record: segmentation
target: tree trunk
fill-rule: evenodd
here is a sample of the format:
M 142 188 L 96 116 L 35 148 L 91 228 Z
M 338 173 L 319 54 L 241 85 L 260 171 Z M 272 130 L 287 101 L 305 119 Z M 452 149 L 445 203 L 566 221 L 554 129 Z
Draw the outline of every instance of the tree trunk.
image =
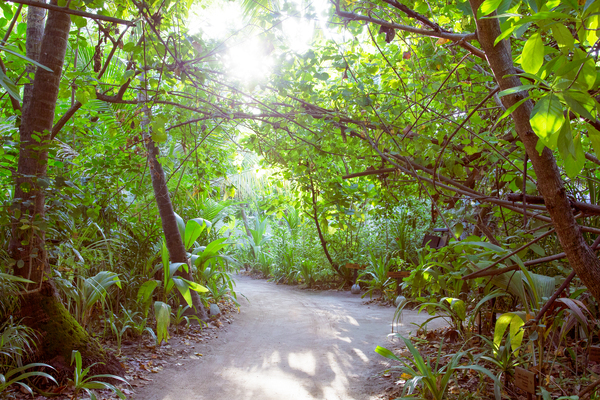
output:
M 169 253 L 170 262 L 176 263 L 180 262 L 189 264 L 189 260 L 187 254 L 177 223 L 175 215 L 170 198 L 163 168 L 158 160 L 159 150 L 150 135 L 145 134 L 152 184 L 166 242 L 166 246 Z M 197 292 L 191 290 L 192 303 L 199 318 L 206 320 L 207 314 L 205 309 Z M 190 267 L 189 271 L 179 270 L 176 274 L 188 280 L 193 280 Z M 185 304 L 184 298 L 180 295 L 180 301 Z
M 537 177 L 539 191 L 542 195 L 556 231 L 557 235 L 571 266 L 596 299 L 600 299 L 600 261 L 585 241 L 572 212 L 558 167 L 552 153 L 548 148 L 544 148 L 540 155 L 536 149 L 537 138 L 530 124 L 530 117 L 534 104 L 528 100 L 516 109 L 511 115 L 514 121 L 517 134 L 523 143 Z M 490 67 L 501 90 L 517 87 L 522 84 L 519 78 L 513 75 L 517 72 L 514 67 L 509 40 L 503 40 L 494 47 L 494 41 L 501 33 L 498 19 L 490 15 L 485 19 L 477 20 L 477 35 Z M 507 109 L 526 96 L 525 92 L 515 94 L 502 97 L 503 104 Z M 472 9 L 475 16 L 483 0 L 470 0 Z
M 328 249 L 327 243 L 323 235 L 318 218 L 317 197 L 316 190 L 311 176 L 309 174 L 310 184 L 310 188 L 312 196 L 313 213 L 312 217 L 315 223 L 320 242 L 327 259 L 335 272 L 341 275 L 338 265 L 334 263 Z
M 44 20 L 47 12 L 41 8 L 28 6 L 26 37 L 26 56 L 31 59 L 38 61 L 44 32 Z M 24 85 L 23 103 L 24 107 L 22 111 L 23 115 L 28 112 L 28 108 L 31 104 L 31 98 L 33 94 L 33 86 L 32 82 Z M 36 67 L 32 64 L 27 64 L 26 69 L 26 73 L 27 75 L 35 73 Z M 44 3 L 46 2 L 43 0 L 38 0 Z
M 141 125 L 147 150 L 147 154 L 150 170 L 151 180 L 165 238 L 166 245 L 169 255 L 170 262 L 179 263 L 179 262 L 188 264 L 189 270 L 180 269 L 176 274 L 188 280 L 193 281 L 193 277 L 191 273 L 191 268 L 186 249 L 178 227 L 173 207 L 170 198 L 163 168 L 158 160 L 159 150 L 151 136 L 149 122 L 150 124 L 151 111 L 145 104 L 143 109 L 144 115 L 143 120 Z M 190 291 L 192 300 L 192 304 L 196 311 L 196 315 L 203 320 L 207 320 L 208 316 L 198 293 L 194 291 Z M 142 101 L 147 101 L 147 93 L 143 90 L 139 96 Z M 181 293 L 177 290 L 181 304 L 186 303 Z M 144 81 L 143 75 L 141 80 Z
M 39 331 L 38 359 L 55 366 L 59 372 L 69 367 L 72 350 L 79 350 L 86 364 L 101 361 L 95 371 L 116 374 L 123 374 L 123 369 L 113 356 L 107 355 L 67 311 L 56 295 L 56 291 L 48 275 L 48 264 L 45 246 L 45 230 L 44 189 L 48 186 L 47 171 L 49 133 L 52 128 L 60 81 L 67 45 L 71 20 L 68 14 L 50 11 L 42 41 L 39 62 L 52 70 L 52 72 L 39 68 L 35 75 L 32 94 L 24 108 L 20 129 L 20 143 L 12 221 L 12 236 L 8 251 L 16 262 L 14 273 L 31 281 L 22 297 L 20 314 L 24 323 Z

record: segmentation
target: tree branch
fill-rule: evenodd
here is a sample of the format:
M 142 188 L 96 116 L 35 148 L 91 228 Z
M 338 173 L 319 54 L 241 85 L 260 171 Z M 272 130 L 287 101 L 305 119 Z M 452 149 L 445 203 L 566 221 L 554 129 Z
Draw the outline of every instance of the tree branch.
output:
M 50 10 L 83 17 L 92 19 L 97 20 L 101 20 L 114 23 L 132 26 L 135 25 L 135 22 L 131 21 L 124 20 L 113 17 L 90 13 L 78 10 L 71 9 L 50 4 L 39 2 L 32 0 L 5 0 L 7 1 L 19 4 L 42 8 Z
M 422 29 L 390 22 L 340 10 L 338 6 L 336 5 L 338 16 L 352 20 L 358 20 L 372 23 L 389 28 L 417 34 L 425 36 L 441 38 L 451 40 L 467 50 L 474 55 L 482 59 L 485 59 L 485 53 L 467 42 L 476 38 L 476 34 L 472 33 L 466 34 L 458 34 L 446 32 L 440 32 L 432 30 Z

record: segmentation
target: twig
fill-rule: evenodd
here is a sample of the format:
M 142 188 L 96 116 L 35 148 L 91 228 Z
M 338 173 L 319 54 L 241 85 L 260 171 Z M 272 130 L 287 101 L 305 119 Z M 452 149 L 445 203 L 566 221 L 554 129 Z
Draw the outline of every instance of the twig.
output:
M 513 202 L 518 201 L 524 201 L 530 204 L 543 204 L 546 202 L 542 196 L 523 195 L 522 193 L 512 193 L 507 196 L 508 200 Z M 572 207 L 580 211 L 583 211 L 589 214 L 597 215 L 600 214 L 600 206 L 588 203 L 577 201 L 570 199 L 571 208 Z
M 570 274 L 561 285 L 558 289 L 552 296 L 540 311 L 533 322 L 533 325 L 537 325 L 540 320 L 549 309 L 558 297 L 565 289 L 576 275 L 575 271 L 572 271 Z
M 32 0 L 6 0 L 14 3 L 37 7 L 69 14 L 97 20 L 101 20 L 131 26 L 135 25 L 135 22 L 131 21 L 124 20 L 113 17 L 90 13 L 78 10 L 71 9 L 50 4 L 39 2 Z

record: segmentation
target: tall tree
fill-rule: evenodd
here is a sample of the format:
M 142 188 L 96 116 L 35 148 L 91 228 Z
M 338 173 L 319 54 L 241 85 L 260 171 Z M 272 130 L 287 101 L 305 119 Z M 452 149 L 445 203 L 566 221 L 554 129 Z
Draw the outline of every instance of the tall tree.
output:
M 115 358 L 107 355 L 68 312 L 58 298 L 53 282 L 49 277 L 49 268 L 45 237 L 46 226 L 45 215 L 45 190 L 47 186 L 48 150 L 55 112 L 71 24 L 70 14 L 58 11 L 49 11 L 40 50 L 39 62 L 51 70 L 37 69 L 33 84 L 32 94 L 24 108 L 25 112 L 21 121 L 19 154 L 15 188 L 10 254 L 15 261 L 15 274 L 31 281 L 22 298 L 21 314 L 24 322 L 41 333 L 40 358 L 58 366 L 67 366 L 73 349 L 78 349 L 88 362 L 103 362 L 105 371 L 120 373 L 122 368 Z
M 538 145 L 540 140 L 536 134 L 530 122 L 534 106 L 531 100 L 521 101 L 527 98 L 526 92 L 518 92 L 501 98 L 506 109 L 515 109 L 511 114 L 518 137 L 524 145 L 526 153 L 531 161 L 538 180 L 537 188 L 542 195 L 558 237 L 571 266 L 596 299 L 600 299 L 600 260 L 584 239 L 575 217 L 557 164 L 551 150 L 544 145 L 540 152 Z M 485 54 L 487 62 L 501 90 L 513 90 L 522 86 L 521 80 L 516 75 L 510 41 L 497 39 L 502 35 L 499 21 L 494 12 L 490 18 L 477 18 L 477 37 Z M 479 0 L 470 0 L 471 7 L 475 12 L 479 11 L 483 1 Z M 544 118 L 553 118 L 551 114 Z M 538 51 L 544 52 L 543 46 Z M 528 57 L 528 53 L 521 56 Z
M 180 267 L 176 274 L 188 280 L 193 280 L 190 263 L 177 220 L 170 197 L 165 175 L 163 168 L 159 160 L 160 152 L 159 148 L 153 140 L 150 121 L 151 119 L 151 111 L 147 104 L 147 89 L 144 87 L 139 96 L 141 102 L 144 104 L 143 109 L 144 117 L 141 125 L 147 150 L 147 157 L 150 168 L 151 181 L 157 206 L 161 220 L 162 229 L 165 236 L 165 242 L 171 263 L 181 263 L 188 266 L 187 269 Z M 197 292 L 191 289 L 190 294 L 195 311 L 201 319 L 206 320 L 207 314 L 205 309 Z M 141 79 L 144 86 L 147 84 L 145 77 Z M 183 303 L 183 298 L 180 292 L 178 291 L 179 296 Z

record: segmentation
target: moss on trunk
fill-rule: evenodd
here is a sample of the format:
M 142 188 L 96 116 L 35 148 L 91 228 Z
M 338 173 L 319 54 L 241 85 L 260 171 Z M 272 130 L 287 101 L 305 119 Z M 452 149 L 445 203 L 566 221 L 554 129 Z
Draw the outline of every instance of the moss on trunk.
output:
M 68 311 L 55 294 L 55 290 L 49 282 L 44 282 L 41 292 L 28 294 L 22 298 L 20 313 L 24 323 L 37 331 L 39 335 L 37 361 L 48 363 L 57 369 L 59 379 L 71 375 L 71 355 L 73 350 L 78 350 L 82 356 L 84 367 L 96 363 L 90 371 L 94 374 L 106 374 L 123 375 L 124 371 L 121 365 L 113 355 L 104 351 L 98 342 L 87 333 Z

